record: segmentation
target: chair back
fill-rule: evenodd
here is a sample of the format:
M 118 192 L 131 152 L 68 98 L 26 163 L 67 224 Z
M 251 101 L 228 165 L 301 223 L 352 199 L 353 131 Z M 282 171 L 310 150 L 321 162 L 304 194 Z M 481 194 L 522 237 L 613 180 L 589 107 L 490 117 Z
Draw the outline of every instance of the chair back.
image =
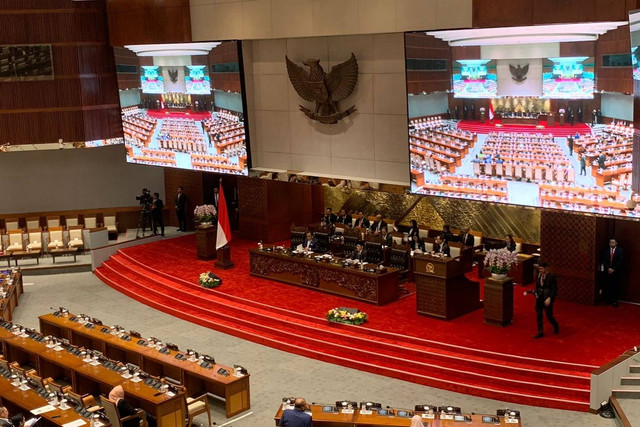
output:
M 90 229 L 96 228 L 97 226 L 97 220 L 96 216 L 85 216 L 84 219 L 84 227 Z
M 38 217 L 28 217 L 30 218 L 26 218 L 26 222 L 27 230 L 41 230 L 40 222 L 40 218 Z
M 105 411 L 105 413 L 110 422 L 113 427 L 122 427 L 122 425 L 116 403 L 109 399 L 105 397 L 101 398 L 101 403 Z
M 433 251 L 434 243 L 434 239 L 432 238 L 425 238 L 424 240 L 423 238 L 425 250 L 426 253 L 429 253 Z
M 474 247 L 481 245 L 483 234 L 483 233 L 478 231 L 470 230 L 470 234 L 473 235 L 474 239 Z
M 369 263 L 379 263 L 383 261 L 382 243 L 367 241 L 364 248 L 366 256 L 366 261 Z
M 64 247 L 64 242 L 63 231 L 62 227 L 58 226 L 59 227 L 53 227 L 49 228 L 49 247 L 56 247 L 60 248 Z
M 58 216 L 54 216 L 56 217 L 48 217 L 46 218 L 47 222 L 47 229 L 51 230 L 49 229 L 56 227 L 60 227 L 61 223 L 60 222 L 60 217 Z
M 68 230 L 70 227 L 74 227 L 78 226 L 79 222 L 78 221 L 78 217 L 76 216 L 65 216 L 65 223 Z
M 5 225 L 7 232 L 14 230 L 19 230 L 19 220 L 15 218 L 11 218 L 13 219 L 5 219 Z
M 449 242 L 450 254 L 452 258 L 459 257 L 461 254 L 462 247 L 463 245 L 461 243 L 457 242 Z
M 319 247 L 319 252 L 320 252 L 324 253 L 329 251 L 330 247 L 329 238 L 329 234 L 325 232 L 317 232 L 316 231 L 315 236 L 318 241 Z
M 419 237 L 423 239 L 427 238 L 429 234 L 429 229 L 424 228 L 420 227 L 419 227 L 418 231 L 419 233 Z
M 522 239 L 517 237 L 513 237 L 513 239 L 516 244 L 515 253 L 521 253 L 522 251 L 522 245 L 523 241 Z
M 116 226 L 116 219 L 115 215 L 109 215 L 111 216 L 104 215 L 103 218 L 104 226 L 108 228 L 111 227 L 115 228 Z
M 69 241 L 82 241 L 83 239 L 83 232 L 82 228 L 74 228 L 69 230 Z
M 404 236 L 402 233 L 391 233 L 392 237 L 392 240 L 395 245 L 401 245 L 403 244 Z
M 28 236 L 29 244 L 26 246 L 31 249 L 41 249 L 42 247 L 42 232 L 38 231 L 29 231 Z
M 402 272 L 405 272 L 409 270 L 409 262 L 410 258 L 409 255 L 410 251 L 405 248 L 392 248 L 390 256 L 390 266 L 398 269 Z
M 352 257 L 354 252 L 355 252 L 357 243 L 359 239 L 358 237 L 358 233 L 348 233 L 344 235 L 344 256 L 348 258 Z
M 22 230 L 10 230 L 9 233 L 9 245 L 17 245 L 19 244 L 22 248 L 24 243 L 23 240 L 23 234 Z
M 291 248 L 294 249 L 299 245 L 303 245 L 305 240 L 306 234 L 306 227 L 300 227 L 292 226 L 291 229 L 291 239 L 290 237 L 291 244 Z

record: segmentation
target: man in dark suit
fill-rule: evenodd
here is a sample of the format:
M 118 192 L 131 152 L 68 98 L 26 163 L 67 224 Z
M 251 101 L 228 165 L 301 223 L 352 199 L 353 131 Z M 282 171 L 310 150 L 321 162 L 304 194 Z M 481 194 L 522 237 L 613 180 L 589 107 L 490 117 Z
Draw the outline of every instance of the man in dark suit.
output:
M 446 240 L 444 240 L 442 236 L 438 236 L 435 238 L 435 242 L 433 248 L 433 254 L 438 255 L 440 255 L 446 257 L 450 257 L 450 249 L 448 244 Z
M 567 137 L 568 148 L 569 150 L 569 155 L 571 156 L 573 155 L 574 147 L 574 138 L 571 136 Z
M 388 231 L 387 227 L 383 227 L 380 233 L 380 236 L 382 240 L 382 245 L 389 247 L 391 247 L 393 243 L 393 239 L 391 235 Z
M 469 232 L 469 227 L 464 227 L 463 226 L 462 231 L 458 237 L 459 241 L 465 246 L 469 246 L 473 247 L 475 242 L 474 236 Z
M 187 231 L 186 226 L 186 213 L 187 195 L 183 192 L 183 188 L 184 187 L 180 186 L 175 197 L 174 203 L 178 220 L 178 231 Z
M 448 242 L 457 240 L 456 239 L 456 238 L 452 232 L 450 230 L 450 226 L 446 224 L 443 227 L 443 232 L 441 235 L 444 241 Z
M 601 269 L 605 277 L 605 287 L 604 291 L 606 303 L 608 305 L 618 306 L 617 298 L 618 299 L 620 275 L 624 258 L 622 249 L 617 246 L 617 242 L 615 238 L 609 240 L 609 247 L 604 250 L 602 254 Z
M 335 224 L 337 219 L 336 215 L 332 213 L 332 208 L 328 207 L 330 208 L 326 208 L 324 217 L 323 218 L 324 223 L 327 225 L 331 224 Z
M 352 226 L 352 217 L 346 213 L 345 209 L 341 209 L 337 218 L 336 222 L 342 224 L 346 225 L 350 227 Z
M 9 419 L 9 415 L 8 410 L 5 406 L 0 406 L 0 427 L 13 427 L 13 425 Z
M 541 261 L 538 266 L 539 271 L 534 294 L 536 298 L 535 305 L 538 333 L 532 338 L 537 339 L 544 336 L 543 319 L 543 312 L 546 314 L 547 318 L 554 328 L 554 333 L 559 334 L 559 325 L 553 315 L 553 306 L 557 293 L 557 281 L 555 276 L 547 271 L 547 262 Z
M 383 219 L 381 214 L 376 214 L 376 219 L 372 225 L 371 223 L 371 226 L 370 231 L 375 235 L 379 235 L 381 232 L 382 228 L 388 227 L 387 226 L 387 224 Z
M 605 170 L 606 168 L 606 156 L 604 152 L 602 152 L 597 159 L 597 161 L 599 169 Z
M 367 230 L 370 226 L 370 222 L 367 216 L 362 213 L 364 212 L 360 212 L 357 214 L 361 216 L 361 217 L 357 219 L 354 225 L 354 228 L 367 228 Z
M 305 240 L 303 243 L 303 247 L 304 251 L 309 252 L 318 252 L 319 250 L 319 243 L 317 238 L 315 238 L 311 232 L 307 232 Z
M 366 254 L 364 250 L 363 243 L 359 241 L 356 245 L 356 248 L 352 255 L 351 259 L 356 260 L 362 261 L 364 262 L 366 258 Z
M 164 236 L 164 225 L 162 215 L 162 211 L 164 206 L 163 202 L 159 197 L 159 193 L 155 192 L 153 195 L 151 207 L 151 219 L 152 225 L 153 235 L 158 235 L 158 225 L 161 231 L 161 235 Z
M 294 404 L 294 409 L 285 409 L 278 425 L 282 427 L 312 427 L 312 418 L 310 414 L 305 411 L 309 411 L 309 407 L 304 398 L 296 398 Z

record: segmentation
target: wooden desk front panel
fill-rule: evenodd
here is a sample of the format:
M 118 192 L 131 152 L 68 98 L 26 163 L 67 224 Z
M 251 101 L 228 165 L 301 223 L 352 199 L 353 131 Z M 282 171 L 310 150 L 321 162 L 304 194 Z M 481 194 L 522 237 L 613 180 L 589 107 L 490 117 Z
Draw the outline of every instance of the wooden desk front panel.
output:
M 399 270 L 389 268 L 387 273 L 380 274 L 364 272 L 358 269 L 346 268 L 339 266 L 271 252 L 264 252 L 257 250 L 250 250 L 250 267 L 252 275 L 266 278 L 300 286 L 311 289 L 318 290 L 379 305 L 387 304 L 398 299 L 398 288 Z
M 82 324 L 69 320 L 72 314 L 67 317 L 58 317 L 51 314 L 40 316 L 40 329 L 42 333 L 59 332 L 64 336 L 70 337 L 73 342 L 84 343 L 86 347 L 102 351 L 107 357 L 136 364 L 144 371 L 156 376 L 166 376 L 179 381 L 186 387 L 188 396 L 196 396 L 205 391 L 225 399 L 229 396 L 235 396 L 239 389 L 246 397 L 239 400 L 234 397 L 234 403 L 226 399 L 226 415 L 229 417 L 250 409 L 249 386 L 250 376 L 236 377 L 232 375 L 224 376 L 216 372 L 222 367 L 232 374 L 233 368 L 228 366 L 217 364 L 211 369 L 202 368 L 197 363 L 175 359 L 175 355 L 179 352 L 172 351 L 168 354 L 162 354 L 158 350 L 138 345 L 135 338 L 127 342 L 114 335 L 100 331 L 102 325 L 92 329 L 87 328 Z

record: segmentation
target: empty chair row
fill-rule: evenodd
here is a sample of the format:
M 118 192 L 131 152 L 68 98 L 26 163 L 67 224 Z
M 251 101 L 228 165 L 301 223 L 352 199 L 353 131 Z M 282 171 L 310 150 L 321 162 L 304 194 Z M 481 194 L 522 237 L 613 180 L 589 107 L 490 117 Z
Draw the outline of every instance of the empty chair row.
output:
M 83 215 L 41 216 L 0 219 L 0 234 L 5 234 L 10 231 L 14 230 L 31 231 L 47 231 L 54 227 L 61 227 L 66 230 L 76 227 L 90 229 L 106 227 L 109 233 L 118 233 L 116 218 L 115 214 L 109 215 L 99 213 L 94 215 Z
M 25 233 L 21 230 L 10 230 L 8 233 L 8 239 L 0 239 L 0 249 L 5 252 L 18 252 L 22 251 L 35 252 L 46 252 L 57 249 L 71 249 L 84 250 L 83 228 L 78 226 L 65 231 L 62 227 L 51 227 L 46 233 L 38 230 L 31 230 Z

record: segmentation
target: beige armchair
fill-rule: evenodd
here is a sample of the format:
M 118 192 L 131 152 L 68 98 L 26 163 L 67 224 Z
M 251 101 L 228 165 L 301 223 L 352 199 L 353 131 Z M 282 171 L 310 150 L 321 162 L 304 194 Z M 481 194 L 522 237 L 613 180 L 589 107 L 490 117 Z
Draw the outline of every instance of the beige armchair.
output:
M 107 229 L 107 231 L 110 235 L 113 234 L 118 234 L 118 225 L 116 221 L 116 216 L 114 215 L 109 215 L 111 216 L 104 215 L 103 217 L 104 225 Z
M 40 222 L 40 218 L 38 217 L 28 217 L 27 219 L 26 217 L 26 222 L 27 230 L 41 230 Z
M 97 227 L 97 220 L 96 216 L 85 216 L 84 219 L 84 227 L 88 229 L 98 228 Z
M 206 413 L 208 417 L 208 427 L 212 427 L 212 422 L 211 417 L 210 408 L 206 393 L 196 398 L 192 398 L 190 397 L 186 398 L 187 415 L 188 419 L 187 423 L 187 427 L 192 427 L 193 419 L 198 415 Z
M 30 230 L 28 233 L 28 239 L 29 243 L 27 245 L 27 250 L 35 252 L 41 252 L 43 247 L 42 236 L 42 231 L 36 231 Z
M 83 230 L 80 226 L 76 226 L 76 227 L 69 230 L 69 235 L 68 248 L 75 248 L 81 251 L 84 247 L 83 236 Z
M 22 230 L 10 230 L 9 233 L 9 244 L 6 249 L 7 252 L 16 251 L 20 251 L 24 250 L 24 239 Z
M 76 227 L 79 225 L 78 218 L 77 216 L 65 216 L 65 222 L 67 230 L 68 230 L 72 227 Z
M 52 228 L 61 226 L 60 217 L 58 216 L 54 216 L 52 217 L 48 217 L 46 218 L 47 222 L 47 229 L 49 230 Z
M 63 229 L 59 226 L 57 227 L 49 227 L 49 242 L 47 246 L 49 250 L 54 249 L 61 249 L 65 247 L 65 242 L 63 234 Z
M 115 402 L 105 397 L 102 397 L 101 402 L 107 416 L 112 426 L 113 427 L 122 427 L 124 422 L 136 419 L 139 419 L 139 422 L 142 427 L 147 427 L 146 414 L 143 410 L 139 410 L 136 414 L 129 416 L 125 417 L 121 417 L 118 410 L 117 406 Z

